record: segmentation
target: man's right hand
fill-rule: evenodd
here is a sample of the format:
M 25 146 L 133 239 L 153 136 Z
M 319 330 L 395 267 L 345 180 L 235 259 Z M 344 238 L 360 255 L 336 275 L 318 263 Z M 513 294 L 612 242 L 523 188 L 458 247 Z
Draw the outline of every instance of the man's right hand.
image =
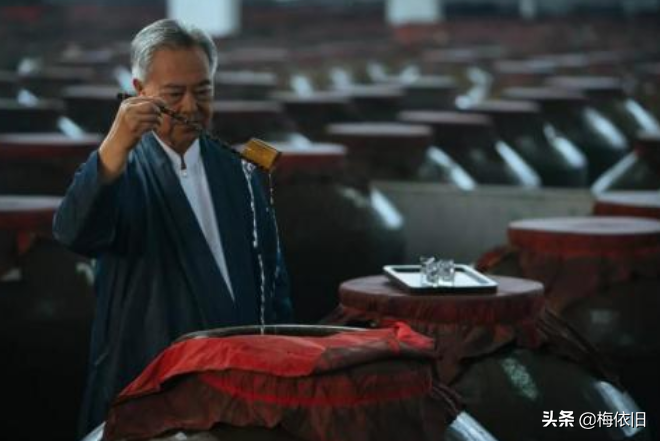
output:
M 158 128 L 162 121 L 161 107 L 166 105 L 162 99 L 155 97 L 137 96 L 125 100 L 121 103 L 110 131 L 99 148 L 99 170 L 103 181 L 107 183 L 112 182 L 123 173 L 129 153 L 138 143 L 144 133 Z

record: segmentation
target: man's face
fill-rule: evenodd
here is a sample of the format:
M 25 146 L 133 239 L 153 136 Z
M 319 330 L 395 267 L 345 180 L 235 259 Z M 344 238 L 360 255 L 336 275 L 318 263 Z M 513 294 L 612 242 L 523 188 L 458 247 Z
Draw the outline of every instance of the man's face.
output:
M 139 95 L 159 97 L 165 101 L 169 108 L 198 124 L 208 128 L 211 121 L 213 96 L 213 81 L 208 60 L 200 47 L 176 49 L 161 49 L 155 52 L 152 61 L 149 72 L 144 83 L 134 79 L 134 85 Z M 188 148 L 198 135 L 197 131 L 163 114 L 163 122 L 156 132 L 161 139 L 176 150 L 181 152 Z

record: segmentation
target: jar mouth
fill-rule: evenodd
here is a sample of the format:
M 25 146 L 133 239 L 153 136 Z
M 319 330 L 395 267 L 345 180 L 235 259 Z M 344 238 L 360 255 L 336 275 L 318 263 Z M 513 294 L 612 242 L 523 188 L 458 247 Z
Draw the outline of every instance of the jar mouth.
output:
M 650 219 L 630 217 L 590 216 L 586 217 L 567 217 L 532 219 L 527 219 L 513 222 L 509 225 L 508 232 L 509 242 L 514 246 L 523 250 L 545 255 L 576 256 L 616 256 L 624 254 L 646 253 L 649 249 L 660 253 L 660 222 Z
M 184 335 L 177 339 L 175 343 L 196 338 L 200 338 L 227 337 L 241 335 L 273 335 L 296 336 L 314 336 L 319 337 L 328 336 L 344 332 L 354 332 L 365 331 L 361 328 L 341 326 L 317 325 L 289 324 L 278 324 L 261 326 L 257 325 L 251 325 L 219 328 L 189 333 Z

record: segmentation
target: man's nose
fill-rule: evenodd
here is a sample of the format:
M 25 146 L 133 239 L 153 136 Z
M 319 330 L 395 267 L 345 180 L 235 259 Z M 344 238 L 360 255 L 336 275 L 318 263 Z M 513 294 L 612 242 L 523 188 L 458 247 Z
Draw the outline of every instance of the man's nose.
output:
M 198 104 L 194 94 L 192 91 L 186 91 L 182 99 L 180 111 L 186 113 L 191 113 L 197 111 Z

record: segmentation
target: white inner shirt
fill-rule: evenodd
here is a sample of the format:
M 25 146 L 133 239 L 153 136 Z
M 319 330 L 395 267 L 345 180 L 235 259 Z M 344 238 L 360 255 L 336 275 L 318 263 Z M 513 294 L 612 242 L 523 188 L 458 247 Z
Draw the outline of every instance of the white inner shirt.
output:
M 201 156 L 199 139 L 195 140 L 182 157 L 175 151 L 161 140 L 154 131 L 155 137 L 171 161 L 174 171 L 177 176 L 200 227 L 224 279 L 233 300 L 235 299 L 229 276 L 226 260 L 209 187 L 203 162 Z

